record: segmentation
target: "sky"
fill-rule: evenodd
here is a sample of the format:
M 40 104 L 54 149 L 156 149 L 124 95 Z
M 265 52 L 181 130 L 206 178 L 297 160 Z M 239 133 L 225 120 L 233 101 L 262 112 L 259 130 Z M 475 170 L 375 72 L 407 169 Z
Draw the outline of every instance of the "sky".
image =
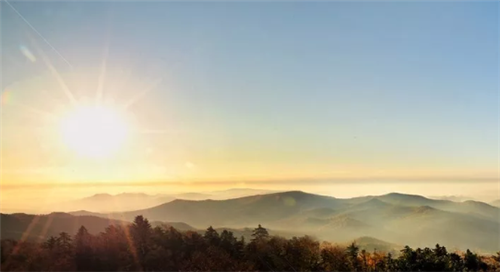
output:
M 212 2 L 111 1 L 107 2 L 3 1 L 1 5 L 2 90 L 1 185 L 9 194 L 3 196 L 3 205 L 15 205 L 19 200 L 51 195 L 53 199 L 103 192 L 144 191 L 148 192 L 195 191 L 235 187 L 253 187 L 279 189 L 301 189 L 343 196 L 398 191 L 446 195 L 487 194 L 492 198 L 498 197 L 499 105 L 499 3 L 494 1 L 416 2 Z M 126 124 L 127 133 L 122 135 L 94 125 L 102 121 L 90 120 L 90 132 L 80 133 L 78 118 L 73 118 L 76 107 L 87 108 L 97 100 Z M 94 136 L 109 154 L 102 157 L 85 156 L 95 148 Z M 65 120 L 77 127 L 73 136 L 66 136 L 59 120 Z

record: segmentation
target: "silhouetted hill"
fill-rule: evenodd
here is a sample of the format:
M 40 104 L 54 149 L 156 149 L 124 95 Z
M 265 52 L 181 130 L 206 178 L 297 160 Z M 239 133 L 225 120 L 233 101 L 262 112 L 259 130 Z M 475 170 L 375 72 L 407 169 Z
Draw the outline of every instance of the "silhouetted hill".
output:
M 381 252 L 387 252 L 393 254 L 393 255 L 398 253 L 399 252 L 395 251 L 403 246 L 387 242 L 382 240 L 367 236 L 363 236 L 353 240 L 352 242 L 354 242 L 358 245 L 360 249 L 363 249 L 370 252 L 376 251 Z
M 205 200 L 201 201 L 183 200 L 175 200 L 152 208 L 122 213 L 116 213 L 108 214 L 113 218 L 118 218 L 130 221 L 137 215 L 141 214 L 155 221 L 178 221 L 187 223 L 196 226 L 202 226 L 209 224 L 220 226 L 225 225 L 242 227 L 256 225 L 262 222 L 273 222 L 293 215 L 301 211 L 314 208 L 346 206 L 335 198 L 310 194 L 298 191 L 262 195 L 258 195 L 226 200 Z
M 447 202 L 444 200 L 435 200 L 424 197 L 419 195 L 415 195 L 398 193 L 390 193 L 385 195 L 379 196 L 377 198 L 385 202 L 393 204 L 398 204 L 408 206 L 417 206 L 428 205 L 428 203 L 438 203 Z
M 104 215 L 101 213 L 91 212 L 84 210 L 78 210 L 80 211 L 67 212 L 70 214 L 76 216 L 98 216 L 102 217 Z
M 500 213 L 500 209 L 497 208 L 483 202 L 469 200 L 464 202 L 455 202 L 447 200 L 439 200 L 426 198 L 422 196 L 397 193 L 393 193 L 376 197 L 378 199 L 391 204 L 403 206 L 427 206 L 446 211 L 470 214 L 482 217 L 486 217 L 493 220 L 498 220 Z
M 150 195 L 142 193 L 122 193 L 117 195 L 103 194 L 97 194 L 84 198 L 57 204 L 57 206 L 53 208 L 59 211 L 68 212 L 78 210 L 82 210 L 96 212 L 108 212 L 132 210 L 140 208 L 147 208 L 156 206 L 169 201 L 172 201 L 176 197 L 165 195 Z
M 348 208 L 351 210 L 361 209 L 372 208 L 382 208 L 380 209 L 386 208 L 391 206 L 392 205 L 388 203 L 381 200 L 377 198 L 373 198 L 371 199 L 354 205 Z
M 460 202 L 468 200 L 472 200 L 474 198 L 470 197 L 461 195 L 444 195 L 440 196 L 429 196 L 429 198 L 439 200 L 447 200 L 455 202 Z
M 115 220 L 110 220 L 95 216 L 75 216 L 65 213 L 52 213 L 47 215 L 8 214 L 1 214 L 1 235 L 2 239 L 26 239 L 33 240 L 41 239 L 43 240 L 52 235 L 57 236 L 60 232 L 75 233 L 82 224 L 87 228 L 90 233 L 96 234 L 102 231 L 111 224 L 127 224 L 126 222 Z

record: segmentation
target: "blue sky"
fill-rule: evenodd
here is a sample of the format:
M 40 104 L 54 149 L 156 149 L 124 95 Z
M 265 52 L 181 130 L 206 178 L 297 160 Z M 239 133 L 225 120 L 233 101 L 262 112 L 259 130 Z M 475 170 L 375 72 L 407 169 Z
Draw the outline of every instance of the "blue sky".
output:
M 431 2 L 413 3 L 383 2 L 321 2 L 311 3 L 289 2 L 230 3 L 224 2 L 107 2 L 18 2 L 11 3 L 75 69 L 98 69 L 102 61 L 105 47 L 109 46 L 108 65 L 111 69 L 132 68 L 132 77 L 149 80 L 159 77 L 167 78 L 135 106 L 149 129 L 166 129 L 174 127 L 182 132 L 180 136 L 158 135 L 149 137 L 152 148 L 160 148 L 167 141 L 183 143 L 183 153 L 195 164 L 214 169 L 234 168 L 251 175 L 252 171 L 277 177 L 263 168 L 275 168 L 277 172 L 313 164 L 306 172 L 291 171 L 295 176 L 311 176 L 316 171 L 327 174 L 333 164 L 360 170 L 380 167 L 387 176 L 411 176 L 414 169 L 426 176 L 455 173 L 469 177 L 496 177 L 498 173 L 499 4 L 495 2 Z M 32 49 L 31 36 L 62 74 L 72 70 L 7 4 L 2 2 L 2 25 L 3 89 L 12 84 L 47 73 L 47 68 L 41 61 L 31 62 L 18 50 L 21 45 Z

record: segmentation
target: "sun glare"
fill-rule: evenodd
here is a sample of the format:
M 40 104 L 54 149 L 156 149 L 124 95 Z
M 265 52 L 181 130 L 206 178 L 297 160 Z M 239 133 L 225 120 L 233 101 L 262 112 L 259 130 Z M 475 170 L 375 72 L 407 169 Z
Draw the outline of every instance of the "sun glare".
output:
M 127 136 L 128 129 L 125 121 L 117 112 L 110 108 L 99 106 L 89 106 L 78 108 L 69 114 L 62 120 L 61 125 L 62 138 L 65 144 L 79 155 L 94 158 L 100 158 L 107 157 L 115 152 L 121 147 Z

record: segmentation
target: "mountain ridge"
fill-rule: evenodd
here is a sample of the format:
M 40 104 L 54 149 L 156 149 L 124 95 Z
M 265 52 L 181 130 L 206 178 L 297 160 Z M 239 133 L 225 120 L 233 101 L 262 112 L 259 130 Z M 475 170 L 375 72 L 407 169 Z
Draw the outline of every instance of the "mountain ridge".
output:
M 400 244 L 432 243 L 437 242 L 463 247 L 468 246 L 491 250 L 500 250 L 498 243 L 500 223 L 498 216 L 500 209 L 481 202 L 456 202 L 444 200 L 436 200 L 417 195 L 407 195 L 400 193 L 393 193 L 376 196 L 369 196 L 345 199 L 296 191 L 290 191 L 255 195 L 222 200 L 191 200 L 175 199 L 150 208 L 110 213 L 96 213 L 79 210 L 70 214 L 74 215 L 93 216 L 114 220 L 130 222 L 138 215 L 142 215 L 152 222 L 180 222 L 197 229 L 203 229 L 207 226 L 234 228 L 247 228 L 261 224 L 269 228 L 312 235 L 324 240 L 352 239 L 362 236 L 368 236 L 387 241 L 394 241 Z

